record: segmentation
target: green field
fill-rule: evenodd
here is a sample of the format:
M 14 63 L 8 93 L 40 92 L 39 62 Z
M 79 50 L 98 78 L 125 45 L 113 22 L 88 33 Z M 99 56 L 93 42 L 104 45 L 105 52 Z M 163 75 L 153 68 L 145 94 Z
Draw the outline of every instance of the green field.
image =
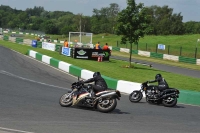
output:
M 17 51 L 23 54 L 27 53 L 28 49 L 31 49 L 45 55 L 47 55 L 60 60 L 91 71 L 100 71 L 103 75 L 114 78 L 120 80 L 124 80 L 141 83 L 141 82 L 154 79 L 154 77 L 157 73 L 161 73 L 169 83 L 170 87 L 173 87 L 178 88 L 184 90 L 189 90 L 200 91 L 199 84 L 200 86 L 200 79 L 198 78 L 194 78 L 178 74 L 175 74 L 163 71 L 157 70 L 156 69 L 145 66 L 134 64 L 134 68 L 127 68 L 123 67 L 130 64 L 128 62 L 111 59 L 110 62 L 103 62 L 91 61 L 87 60 L 75 59 L 61 55 L 57 52 L 54 52 L 42 49 L 30 47 L 31 46 L 22 45 L 0 40 L 0 45 L 2 45 L 9 48 Z M 188 64 L 185 66 L 190 67 L 194 67 L 194 70 L 197 65 L 190 65 Z M 120 55 L 122 54 L 118 52 L 113 52 L 112 54 Z M 170 62 L 169 60 L 169 64 L 170 63 L 180 64 L 181 63 Z M 123 56 L 127 56 L 125 53 Z
M 197 46 L 197 51 L 196 58 L 200 58 L 200 42 L 197 42 L 197 39 L 200 39 L 200 35 L 198 34 L 193 34 L 191 35 L 183 35 L 155 36 L 145 36 L 144 38 L 140 38 L 139 43 L 138 45 L 133 44 L 133 49 L 135 49 L 152 52 L 156 52 L 157 43 L 158 44 L 164 44 L 165 46 L 165 50 L 157 50 L 158 53 L 168 54 L 172 55 L 189 57 L 191 58 L 195 58 L 195 51 Z M 93 35 L 93 44 L 95 44 L 98 42 L 100 42 L 101 47 L 102 46 L 106 43 L 107 43 L 111 46 L 115 46 L 123 48 L 128 48 L 131 46 L 128 44 L 120 44 L 120 36 L 109 34 L 100 34 L 98 35 Z M 54 40 L 58 39 L 61 40 L 65 40 L 65 39 L 69 40 L 68 35 L 46 35 L 52 37 L 50 38 Z M 25 35 L 24 38 L 33 39 L 35 39 L 35 36 L 27 35 Z M 70 39 L 73 40 L 74 40 L 74 38 Z

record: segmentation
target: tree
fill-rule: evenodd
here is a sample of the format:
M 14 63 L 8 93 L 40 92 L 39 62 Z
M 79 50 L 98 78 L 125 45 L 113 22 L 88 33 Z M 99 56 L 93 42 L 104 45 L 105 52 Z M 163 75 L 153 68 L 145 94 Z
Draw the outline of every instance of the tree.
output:
M 138 44 L 139 40 L 140 37 L 144 37 L 144 35 L 150 31 L 149 24 L 150 23 L 149 18 L 146 12 L 146 9 L 142 3 L 139 3 L 138 6 L 135 2 L 135 0 L 127 0 L 127 5 L 126 9 L 122 10 L 119 14 L 117 20 L 118 24 L 117 25 L 116 34 L 118 35 L 122 35 L 121 42 L 121 43 L 126 44 L 127 42 L 127 40 L 130 44 L 130 59 L 129 57 L 130 66 L 128 67 L 131 67 L 131 62 L 132 48 L 132 44 Z

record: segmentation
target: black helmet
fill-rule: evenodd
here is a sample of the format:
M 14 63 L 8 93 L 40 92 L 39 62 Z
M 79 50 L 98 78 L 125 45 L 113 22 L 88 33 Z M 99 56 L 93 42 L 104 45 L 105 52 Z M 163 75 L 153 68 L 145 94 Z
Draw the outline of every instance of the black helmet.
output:
M 156 80 L 162 78 L 162 75 L 160 74 L 156 74 L 155 79 Z
M 93 77 L 95 77 L 101 75 L 100 72 L 95 72 L 93 75 Z

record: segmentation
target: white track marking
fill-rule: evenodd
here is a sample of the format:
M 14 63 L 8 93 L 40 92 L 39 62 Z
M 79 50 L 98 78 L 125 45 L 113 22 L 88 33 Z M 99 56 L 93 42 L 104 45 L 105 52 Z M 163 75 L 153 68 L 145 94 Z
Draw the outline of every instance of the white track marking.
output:
M 24 133 L 33 133 L 35 132 L 30 132 L 26 131 L 18 130 L 7 128 L 0 127 L 0 130 L 11 131 L 13 132 Z M 0 132 L 1 133 L 1 131 Z
M 17 78 L 27 81 L 40 84 L 48 86 L 58 88 L 67 90 L 65 89 L 69 90 L 66 88 L 57 86 L 44 83 L 32 80 L 21 77 L 5 71 L 4 70 L 0 70 L 0 73 L 6 75 Z

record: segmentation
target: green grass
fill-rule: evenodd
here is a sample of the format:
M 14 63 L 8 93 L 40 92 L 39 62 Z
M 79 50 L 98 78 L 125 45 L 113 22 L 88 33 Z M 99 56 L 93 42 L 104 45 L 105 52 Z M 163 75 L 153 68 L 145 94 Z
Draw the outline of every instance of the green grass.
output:
M 200 48 L 199 44 L 200 42 L 196 42 L 198 41 L 196 40 L 200 38 L 200 35 L 198 34 L 193 34 L 191 35 L 175 35 L 161 36 L 157 36 L 151 35 L 153 36 L 145 36 L 144 38 L 140 38 L 138 46 L 138 50 L 150 51 L 151 52 L 156 52 L 156 44 L 165 44 L 166 48 L 166 50 L 158 50 L 159 53 L 175 55 L 181 56 L 180 55 L 194 58 L 195 56 L 195 49 L 197 44 L 197 48 Z M 124 48 L 129 48 L 129 45 L 124 44 L 120 44 L 121 37 L 116 35 L 108 34 L 100 34 L 96 35 L 93 35 L 93 42 L 94 44 L 98 42 L 99 41 L 102 47 L 105 43 L 107 43 L 111 46 L 116 46 Z M 50 35 L 48 34 L 46 35 L 51 37 L 51 39 L 56 40 L 57 38 L 60 40 L 65 40 L 65 39 L 69 40 L 68 35 Z M 35 39 L 35 36 L 30 35 L 26 35 L 22 38 L 33 39 Z M 133 45 L 133 49 L 137 49 L 137 45 Z M 200 52 L 198 52 L 197 55 L 198 58 L 200 58 Z M 182 46 L 182 50 L 180 54 L 180 49 Z M 72 37 L 71 40 L 74 40 Z M 102 37 L 103 35 L 103 39 Z
M 138 82 L 140 83 L 144 81 L 154 79 L 154 77 L 157 73 L 161 73 L 169 83 L 170 87 L 174 87 L 185 90 L 189 90 L 200 91 L 200 88 L 197 87 L 200 85 L 200 79 L 172 73 L 158 70 L 149 67 L 136 64 L 133 64 L 135 68 L 125 68 L 123 67 L 130 64 L 128 62 L 111 59 L 110 62 L 100 62 L 87 60 L 75 59 L 61 55 L 57 52 L 50 51 L 38 48 L 34 48 L 26 45 L 17 44 L 5 41 L 0 40 L 0 45 L 4 46 L 11 49 L 15 50 L 23 54 L 26 54 L 29 48 L 30 49 L 36 51 L 42 54 L 47 55 L 62 61 L 67 62 L 76 66 L 92 71 L 100 71 L 103 75 L 111 77 L 120 80 L 125 80 L 134 82 Z
M 137 45 L 133 45 L 133 49 L 136 49 L 145 51 L 156 52 L 157 43 L 158 44 L 163 44 L 167 47 L 166 48 L 165 50 L 158 50 L 158 53 L 168 54 L 172 55 L 189 57 L 191 58 L 195 58 L 195 51 L 196 45 L 198 49 L 197 54 L 197 58 L 200 58 L 200 42 L 196 42 L 198 41 L 196 40 L 200 38 L 200 35 L 198 34 L 193 34 L 191 35 L 178 35 L 158 36 L 145 36 L 144 38 L 140 38 L 138 46 L 137 48 Z M 108 34 L 100 34 L 96 35 L 93 35 L 93 44 L 95 44 L 98 42 L 100 42 L 101 47 L 102 46 L 106 43 L 107 43 L 111 46 L 117 46 L 123 48 L 128 48 L 131 46 L 128 44 L 120 44 L 121 37 L 116 35 Z M 60 40 L 65 40 L 65 39 L 69 40 L 68 35 L 48 35 L 48 34 L 46 35 L 51 37 L 51 39 L 56 40 L 57 38 Z M 24 38 L 33 39 L 35 39 L 35 36 L 27 35 L 25 35 Z M 182 46 L 182 50 L 181 52 L 181 48 Z M 73 40 L 72 37 L 71 40 Z M 103 38 L 101 37 L 104 36 Z

